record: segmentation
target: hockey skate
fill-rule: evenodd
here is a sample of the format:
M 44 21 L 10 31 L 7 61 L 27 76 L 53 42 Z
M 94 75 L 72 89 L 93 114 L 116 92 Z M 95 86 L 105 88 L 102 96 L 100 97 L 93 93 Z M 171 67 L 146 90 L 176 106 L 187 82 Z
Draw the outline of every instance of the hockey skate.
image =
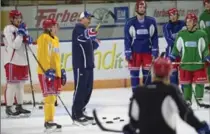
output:
M 75 124 L 76 125 L 80 125 L 85 126 L 91 124 L 92 124 L 93 120 L 88 120 L 83 114 L 83 116 L 79 118 L 75 118 L 73 119 Z M 90 116 L 90 118 L 91 118 L 91 117 Z
M 29 117 L 31 115 L 31 111 L 24 109 L 23 109 L 22 105 L 20 105 L 18 104 L 15 109 L 16 109 L 16 112 L 19 113 L 20 117 Z
M 6 110 L 5 111 L 8 118 L 14 118 L 19 117 L 20 113 L 16 111 L 17 112 L 13 112 L 12 110 L 12 106 L 6 106 Z
M 63 127 L 59 124 L 51 122 L 45 122 L 44 124 L 45 130 L 45 132 L 49 133 L 56 132 L 60 132 L 62 128 Z

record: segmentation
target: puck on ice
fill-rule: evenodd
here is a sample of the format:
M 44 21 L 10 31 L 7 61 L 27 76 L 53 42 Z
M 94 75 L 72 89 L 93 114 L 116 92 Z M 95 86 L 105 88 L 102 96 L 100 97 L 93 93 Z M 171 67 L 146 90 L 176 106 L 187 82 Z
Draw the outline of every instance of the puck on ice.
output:
M 92 123 L 92 125 L 96 125 L 96 123 Z
M 117 117 L 113 118 L 113 120 L 117 120 L 121 118 L 120 117 Z
M 43 106 L 39 106 L 39 109 L 43 109 Z
M 123 122 L 124 120 L 125 119 L 120 119 L 120 122 Z
M 102 119 L 108 119 L 106 117 L 102 117 Z
M 112 121 L 106 121 L 107 124 L 112 124 L 114 122 Z

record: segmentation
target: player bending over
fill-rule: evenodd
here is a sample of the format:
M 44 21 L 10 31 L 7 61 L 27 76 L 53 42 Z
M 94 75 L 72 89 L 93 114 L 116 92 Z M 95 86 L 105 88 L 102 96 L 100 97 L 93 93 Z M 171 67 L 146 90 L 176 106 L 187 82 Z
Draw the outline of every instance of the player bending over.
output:
M 158 48 L 158 39 L 156 22 L 154 18 L 145 15 L 146 11 L 146 2 L 142 0 L 136 2 L 136 10 L 137 16 L 128 19 L 125 25 L 124 32 L 125 36 L 124 40 L 125 50 L 125 57 L 128 62 L 129 66 L 131 81 L 132 90 L 139 86 L 139 77 L 140 67 L 142 67 L 143 81 L 144 84 L 146 85 L 150 83 L 151 83 L 151 75 L 149 72 L 150 68 L 153 58 L 157 57 L 159 53 Z
M 37 56 L 39 63 L 40 61 L 41 66 L 39 65 L 37 69 L 38 73 L 38 76 L 42 91 L 44 98 L 44 115 L 45 119 L 44 126 L 47 129 L 55 128 L 60 129 L 62 126 L 56 123 L 54 123 L 55 107 L 56 95 L 60 95 L 59 94 L 61 90 L 61 85 L 65 86 L 66 82 L 66 73 L 64 69 L 61 69 L 61 68 L 60 46 L 58 37 L 56 36 L 58 29 L 58 23 L 53 19 L 47 19 L 43 21 L 43 25 L 42 25 L 44 32 L 38 37 L 37 42 Z M 42 66 L 43 68 L 45 70 L 42 70 Z
M 131 103 L 129 109 L 129 114 L 130 120 L 129 124 L 125 125 L 123 129 L 124 134 L 176 134 L 177 125 L 176 123 L 177 117 L 179 117 L 194 128 L 200 134 L 210 134 L 210 129 L 206 122 L 200 122 L 194 115 L 193 111 L 188 106 L 181 93 L 179 88 L 175 85 L 167 84 L 166 82 L 169 78 L 172 66 L 170 60 L 163 58 L 157 58 L 154 63 L 153 68 L 154 78 L 153 82 L 149 85 L 140 87 L 134 92 Z
M 179 14 L 177 9 L 176 8 L 172 8 L 168 10 L 169 19 L 169 23 L 168 21 L 163 27 L 163 30 L 164 36 L 167 42 L 166 55 L 167 58 L 171 52 L 174 45 L 174 43 L 179 31 L 183 29 L 185 25 L 185 22 L 181 20 L 179 20 Z M 179 65 L 173 65 L 173 68 L 172 73 L 170 77 L 170 83 L 172 83 L 178 85 L 179 85 L 178 75 L 178 71 Z M 180 61 L 180 57 L 179 56 L 176 60 L 176 62 L 178 62 Z
M 199 25 L 201 29 L 204 29 L 207 34 L 208 38 L 209 50 L 210 52 L 210 0 L 203 0 L 203 3 L 205 7 L 205 9 L 201 15 L 200 14 L 199 21 Z M 208 76 L 209 82 L 210 84 L 210 64 L 208 64 Z M 205 88 L 210 91 L 210 85 L 209 83 Z
M 170 55 L 171 60 L 174 61 L 177 57 L 181 55 L 181 59 L 180 70 L 179 74 L 180 84 L 183 84 L 184 96 L 185 99 L 190 106 L 191 104 L 192 95 L 194 88 L 193 90 L 192 84 L 194 83 L 196 84 L 195 89 L 195 93 L 196 99 L 201 101 L 203 99 L 204 91 L 204 83 L 208 83 L 207 75 L 205 66 L 204 62 L 210 60 L 208 46 L 207 41 L 207 37 L 206 33 L 202 30 L 198 30 L 196 27 L 197 23 L 198 20 L 196 15 L 191 13 L 186 15 L 186 20 L 185 18 L 187 30 L 180 31 L 176 40 L 172 51 L 172 55 Z
M 4 67 L 6 72 L 7 84 L 6 90 L 5 92 L 6 110 L 6 114 L 10 116 L 17 116 L 21 114 L 30 114 L 31 112 L 22 108 L 24 93 L 24 89 L 25 81 L 28 80 L 28 64 L 26 56 L 26 52 L 25 45 L 28 45 L 32 43 L 32 39 L 29 35 L 28 37 L 28 32 L 26 28 L 26 26 L 22 21 L 22 15 L 20 11 L 16 10 L 12 10 L 9 14 L 9 18 L 11 23 L 5 27 L 3 32 L 4 36 L 3 41 L 5 45 L 4 58 Z M 15 96 L 16 96 L 17 104 L 15 110 L 17 111 L 13 111 L 12 108 Z

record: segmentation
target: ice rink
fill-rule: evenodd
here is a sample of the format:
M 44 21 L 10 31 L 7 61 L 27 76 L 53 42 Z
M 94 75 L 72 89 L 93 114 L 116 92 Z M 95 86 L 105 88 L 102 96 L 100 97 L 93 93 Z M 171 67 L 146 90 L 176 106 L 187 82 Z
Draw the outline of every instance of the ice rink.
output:
M 122 88 L 120 89 L 104 89 L 94 90 L 89 105 L 88 103 L 87 109 L 88 115 L 91 115 L 93 109 L 96 109 L 99 117 L 102 122 L 112 121 L 115 123 L 111 124 L 103 123 L 107 128 L 111 128 L 121 130 L 124 125 L 128 122 L 128 111 L 129 99 L 131 96 L 131 90 Z M 16 119 L 5 119 L 5 107 L 1 107 L 1 134 L 44 134 L 44 126 L 43 128 L 44 122 L 43 111 L 36 106 L 32 113 L 32 116 L 28 118 Z M 61 132 L 53 132 L 59 134 L 115 134 L 110 132 L 104 132 L 96 125 L 80 126 L 76 126 L 72 125 L 72 121 L 65 110 L 60 101 L 58 100 L 59 105 L 56 110 L 55 122 L 60 123 L 63 127 Z M 199 108 L 193 100 L 193 108 L 196 114 L 201 120 L 205 120 L 210 124 L 210 109 Z M 179 119 L 176 120 L 178 125 L 177 130 L 177 134 L 196 134 L 194 130 L 182 121 Z M 61 96 L 64 102 L 67 106 L 71 113 L 71 108 L 72 102 L 73 92 L 62 92 Z M 205 93 L 204 101 L 209 104 L 209 93 Z M 41 101 L 43 97 L 39 94 L 36 94 L 36 101 Z M 112 119 L 117 117 L 121 117 L 119 118 L 126 120 L 123 122 L 119 122 L 121 121 Z M 31 94 L 29 94 L 24 97 L 31 100 Z M 103 121 L 102 117 L 107 117 L 107 119 Z M 32 109 L 32 106 L 27 106 L 28 109 Z

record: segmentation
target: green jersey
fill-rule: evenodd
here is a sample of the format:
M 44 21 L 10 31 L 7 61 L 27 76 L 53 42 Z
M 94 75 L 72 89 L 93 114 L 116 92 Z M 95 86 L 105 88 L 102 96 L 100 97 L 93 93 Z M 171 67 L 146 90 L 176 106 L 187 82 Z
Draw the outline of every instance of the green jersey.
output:
M 206 10 L 200 15 L 199 20 L 199 27 L 204 30 L 205 30 L 205 33 L 206 31 L 208 38 L 207 36 L 208 40 L 208 44 L 210 45 L 210 12 Z
M 207 37 L 206 33 L 202 30 L 197 30 L 193 32 L 190 32 L 186 30 L 184 30 L 179 32 L 175 42 L 175 44 L 172 51 L 172 55 L 177 56 L 181 56 L 181 61 L 183 64 L 180 65 L 180 68 L 184 70 L 192 71 L 204 68 L 204 64 L 184 64 L 184 63 L 191 62 L 203 62 L 203 60 L 209 53 L 207 41 Z

